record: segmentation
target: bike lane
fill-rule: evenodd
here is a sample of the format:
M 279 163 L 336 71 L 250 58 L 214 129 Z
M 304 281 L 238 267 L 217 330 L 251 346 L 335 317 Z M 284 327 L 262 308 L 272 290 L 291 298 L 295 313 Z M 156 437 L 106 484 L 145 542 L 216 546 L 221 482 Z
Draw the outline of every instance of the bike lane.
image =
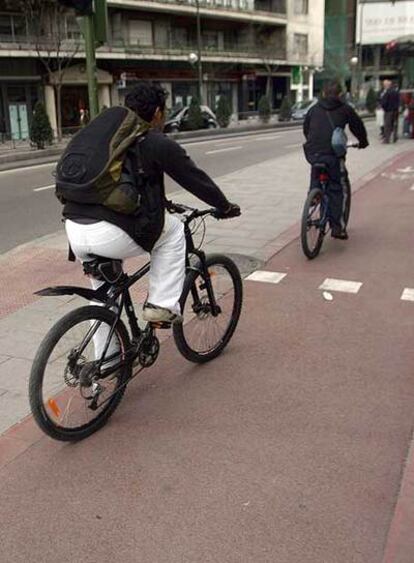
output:
M 414 288 L 412 261 L 412 217 L 414 172 L 409 172 L 411 159 L 407 158 L 372 180 L 354 197 L 349 242 L 326 242 L 319 258 L 310 263 L 303 257 L 296 239 L 264 266 L 280 283 L 245 282 L 245 303 L 241 324 L 227 352 L 208 366 L 194 366 L 181 359 L 170 340 L 164 345 L 159 362 L 130 386 L 119 410 L 105 429 L 78 445 L 63 445 L 42 437 L 29 420 L 7 432 L 0 443 L 3 465 L 0 471 L 1 526 L 0 559 L 6 561 L 67 561 L 196 562 L 247 562 L 412 563 L 414 556 L 412 543 L 414 460 L 409 448 L 414 421 L 413 332 L 414 302 L 400 300 L 405 288 Z M 330 290 L 333 299 L 327 302 L 320 287 L 329 278 L 356 283 L 353 294 Z

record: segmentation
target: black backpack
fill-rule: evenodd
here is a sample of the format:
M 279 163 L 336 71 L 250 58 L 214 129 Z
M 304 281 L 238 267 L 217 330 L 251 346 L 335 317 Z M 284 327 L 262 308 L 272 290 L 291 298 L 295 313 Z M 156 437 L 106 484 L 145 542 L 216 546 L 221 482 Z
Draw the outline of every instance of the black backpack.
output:
M 125 107 L 118 106 L 106 110 L 98 116 L 83 129 L 75 135 L 66 148 L 57 165 L 56 188 L 56 194 L 59 200 L 63 203 L 67 201 L 83 204 L 101 204 L 115 211 L 126 214 L 135 214 L 140 207 L 140 195 L 131 173 L 133 167 L 127 158 L 128 149 L 135 141 L 149 129 L 149 124 L 143 121 L 132 111 Z

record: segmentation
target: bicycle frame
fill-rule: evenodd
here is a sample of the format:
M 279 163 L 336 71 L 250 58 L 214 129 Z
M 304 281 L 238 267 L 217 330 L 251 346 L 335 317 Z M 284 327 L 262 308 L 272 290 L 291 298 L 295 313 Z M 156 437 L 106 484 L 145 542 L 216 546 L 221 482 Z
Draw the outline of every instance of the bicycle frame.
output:
M 37 292 L 36 295 L 45 296 L 68 295 L 78 295 L 90 301 L 96 301 L 103 304 L 106 308 L 115 309 L 116 318 L 108 334 L 101 358 L 97 363 L 97 368 L 101 371 L 102 364 L 110 361 L 119 355 L 115 354 L 106 357 L 107 352 L 117 324 L 121 318 L 124 307 L 127 316 L 133 342 L 132 354 L 127 350 L 125 354 L 126 358 L 110 368 L 101 372 L 101 376 L 105 377 L 118 369 L 126 362 L 135 360 L 137 349 L 137 344 L 146 336 L 153 335 L 154 327 L 150 325 L 143 331 L 139 326 L 137 318 L 130 293 L 130 288 L 150 271 L 150 261 L 132 275 L 128 275 L 124 272 L 114 285 L 107 282 L 95 290 L 74 286 L 59 286 L 47 288 Z M 210 304 L 212 315 L 216 317 L 220 312 L 220 308 L 217 304 L 213 290 L 207 265 L 205 252 L 195 247 L 190 225 L 193 220 L 208 213 L 206 210 L 200 214 L 192 213 L 183 220 L 186 243 L 186 271 L 195 270 L 202 275 Z M 101 323 L 97 322 L 91 328 L 76 351 L 76 357 L 80 356 L 91 340 L 98 329 Z M 195 308 L 201 305 L 197 287 L 194 285 L 191 290 Z M 190 255 L 194 255 L 199 259 L 199 263 L 195 266 L 190 263 Z

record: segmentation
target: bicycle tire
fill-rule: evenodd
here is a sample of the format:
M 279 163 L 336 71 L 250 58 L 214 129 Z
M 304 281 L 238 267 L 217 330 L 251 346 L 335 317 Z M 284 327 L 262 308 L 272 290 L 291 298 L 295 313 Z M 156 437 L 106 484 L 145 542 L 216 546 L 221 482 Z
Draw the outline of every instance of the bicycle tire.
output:
M 73 428 L 67 428 L 54 422 L 48 413 L 43 400 L 42 392 L 45 373 L 48 365 L 48 361 L 58 344 L 71 329 L 84 322 L 100 321 L 110 326 L 114 324 L 116 317 L 115 313 L 103 307 L 97 306 L 86 306 L 70 312 L 59 320 L 49 331 L 41 343 L 34 360 L 29 380 L 29 398 L 31 410 L 35 421 L 43 432 L 55 440 L 64 441 L 78 441 L 87 437 L 101 428 L 108 420 L 118 406 L 125 392 L 125 386 L 121 387 L 131 373 L 132 364 L 125 364 L 117 373 L 117 381 L 115 389 L 120 389 L 105 405 L 95 418 L 83 425 Z M 128 333 L 122 321 L 118 321 L 114 331 L 123 350 L 129 349 L 130 341 Z
M 232 309 L 230 321 L 223 336 L 220 339 L 210 350 L 201 352 L 193 349 L 187 340 L 185 333 L 187 326 L 191 328 L 191 321 L 188 325 L 180 324 L 174 324 L 173 329 L 174 340 L 179 351 L 187 360 L 196 363 L 205 363 L 217 357 L 224 349 L 228 344 L 234 333 L 238 324 L 241 312 L 243 299 L 243 286 L 241 276 L 239 270 L 234 262 L 228 256 L 217 254 L 206 257 L 206 264 L 209 269 L 215 266 L 219 266 L 225 269 L 229 274 L 232 281 L 234 292 L 234 301 Z M 186 277 L 180 302 L 183 312 L 188 297 L 191 296 L 191 291 L 198 278 L 204 279 L 202 275 L 199 271 L 191 270 Z
M 323 192 L 320 188 L 313 188 L 309 193 L 306 199 L 302 215 L 301 228 L 301 241 L 303 252 L 308 259 L 313 259 L 318 256 L 321 249 L 325 233 L 320 227 L 319 229 L 319 233 L 317 237 L 316 242 L 313 246 L 309 244 L 308 238 L 309 226 L 308 224 L 310 211 L 315 199 L 319 199 L 322 203 L 324 195 Z
M 345 227 L 347 227 L 349 221 L 351 208 L 352 196 L 351 187 L 350 182 L 348 178 L 345 179 L 345 183 L 344 190 L 346 199 L 345 203 L 344 212 L 344 219 Z

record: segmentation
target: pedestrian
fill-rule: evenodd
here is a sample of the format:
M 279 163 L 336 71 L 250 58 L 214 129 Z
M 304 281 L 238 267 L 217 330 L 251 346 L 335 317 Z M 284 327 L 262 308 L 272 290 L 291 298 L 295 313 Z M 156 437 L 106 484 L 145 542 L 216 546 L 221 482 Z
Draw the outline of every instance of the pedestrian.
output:
M 378 127 L 380 133 L 379 134 L 381 139 L 385 138 L 384 137 L 384 111 L 382 107 L 380 102 L 379 101 L 377 107 L 375 111 L 376 119 L 376 123 Z
M 408 103 L 405 103 L 403 109 L 403 136 L 409 138 L 410 136 L 411 130 L 410 115 L 410 111 Z
M 384 80 L 383 84 L 384 88 L 384 92 L 381 98 L 381 105 L 384 111 L 384 137 L 383 141 L 385 144 L 389 144 L 391 139 L 392 134 L 394 144 L 398 138 L 398 123 L 400 103 L 400 95 L 397 87 L 393 85 L 392 80 Z

